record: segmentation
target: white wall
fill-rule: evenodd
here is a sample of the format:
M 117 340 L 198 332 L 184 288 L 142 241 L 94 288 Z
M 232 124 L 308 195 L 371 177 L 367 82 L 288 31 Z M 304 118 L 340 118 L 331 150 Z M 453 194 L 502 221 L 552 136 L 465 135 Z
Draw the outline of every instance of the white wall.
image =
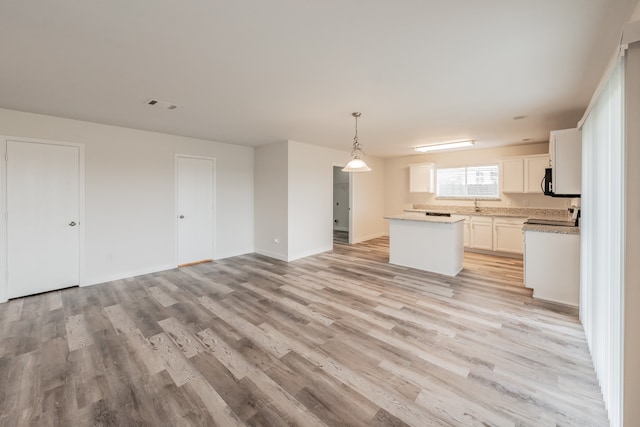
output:
M 348 152 L 292 141 L 261 147 L 256 150 L 256 251 L 280 259 L 293 260 L 333 249 L 333 166 L 344 166 L 351 156 Z M 352 198 L 351 202 L 352 222 L 352 241 L 357 242 L 384 235 L 383 209 L 384 205 L 383 183 L 384 179 L 384 164 L 382 160 L 370 157 L 366 159 L 374 171 L 352 175 Z M 276 249 L 272 243 L 276 232 L 287 236 L 286 244 L 281 243 Z M 273 208 L 263 215 L 262 206 L 278 199 L 279 206 Z M 281 208 L 283 193 L 287 195 L 286 212 Z M 264 184 L 258 184 L 257 180 L 264 180 Z M 286 143 L 286 154 L 282 148 Z M 282 171 L 286 163 L 286 173 Z M 286 226 L 286 232 L 280 231 Z M 286 176 L 286 187 L 283 182 Z
M 350 159 L 350 153 L 293 141 L 289 141 L 289 261 L 333 249 L 333 166 L 343 166 Z M 352 223 L 350 241 L 355 243 L 384 235 L 383 217 L 384 199 L 383 187 L 384 179 L 384 162 L 369 156 L 366 161 L 373 170 L 369 173 L 352 173 L 351 217 Z
M 0 135 L 36 138 L 85 144 L 85 211 L 86 283 L 91 284 L 174 267 L 176 263 L 175 255 L 176 233 L 174 212 L 175 192 L 175 153 L 216 157 L 216 214 L 215 259 L 253 252 L 253 176 L 254 162 L 253 148 L 60 118 L 0 109 Z M 111 253 L 111 262 L 106 256 Z M 0 301 L 4 299 L 0 292 Z
M 282 260 L 287 260 L 288 254 L 288 142 L 274 144 L 257 147 L 255 151 L 255 211 L 254 215 L 255 231 L 254 245 L 256 252 L 265 255 Z
M 386 176 L 387 172 L 384 160 L 372 157 L 367 157 L 367 164 L 372 168 L 372 172 L 358 173 L 352 173 L 352 213 L 351 218 L 352 222 L 350 243 L 356 243 L 368 240 L 388 234 L 387 231 L 388 225 L 386 220 L 384 220 L 385 200 L 385 196 L 389 194 L 385 189 Z
M 289 141 L 289 180 L 289 261 L 321 252 L 331 250 L 333 246 L 333 185 L 333 166 L 335 162 L 344 161 L 345 153 L 339 151 L 293 141 Z
M 449 167 L 495 163 L 507 157 L 541 154 L 548 154 L 548 143 L 529 144 L 489 149 L 476 149 L 435 153 L 386 159 L 385 164 L 385 215 L 399 214 L 403 209 L 410 208 L 414 204 L 473 206 L 473 201 L 445 200 L 437 200 L 434 194 L 409 192 L 409 172 L 408 165 L 415 163 L 435 163 L 437 167 Z M 479 206 L 492 207 L 525 207 L 525 201 L 527 207 L 560 209 L 564 208 L 566 199 L 553 198 L 542 195 L 532 194 L 500 194 L 501 201 L 481 201 Z

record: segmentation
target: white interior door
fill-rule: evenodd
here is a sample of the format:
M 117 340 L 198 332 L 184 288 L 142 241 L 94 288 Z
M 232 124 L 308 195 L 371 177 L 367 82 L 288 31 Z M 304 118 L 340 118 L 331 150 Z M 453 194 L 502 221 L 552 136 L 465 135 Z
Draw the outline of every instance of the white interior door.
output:
M 214 159 L 178 156 L 177 161 L 177 197 L 178 265 L 182 265 L 206 261 L 213 259 L 214 217 Z
M 8 297 L 13 298 L 79 285 L 80 272 L 79 193 L 80 186 L 79 163 L 80 148 L 76 146 L 71 146 L 8 140 L 7 145 L 7 248 Z

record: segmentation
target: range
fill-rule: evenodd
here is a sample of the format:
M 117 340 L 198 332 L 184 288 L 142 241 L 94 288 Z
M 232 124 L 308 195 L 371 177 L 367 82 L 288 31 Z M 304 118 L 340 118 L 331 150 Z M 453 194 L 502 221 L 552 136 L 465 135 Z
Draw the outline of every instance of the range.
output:
M 524 224 L 529 225 L 543 225 L 556 226 L 575 227 L 577 226 L 576 221 L 553 220 L 545 219 L 537 219 L 531 218 Z

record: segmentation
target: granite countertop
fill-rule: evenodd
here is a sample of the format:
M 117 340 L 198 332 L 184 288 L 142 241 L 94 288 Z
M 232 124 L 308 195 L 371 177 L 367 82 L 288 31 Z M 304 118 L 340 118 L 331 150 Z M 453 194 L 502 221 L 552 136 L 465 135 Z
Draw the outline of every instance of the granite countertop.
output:
M 429 216 L 415 212 L 410 212 L 402 214 L 389 216 L 385 216 L 384 219 L 395 220 L 400 220 L 421 222 L 442 223 L 448 224 L 460 222 L 464 220 L 463 218 L 452 217 L 442 216 Z
M 567 226 L 540 225 L 536 224 L 524 224 L 523 227 L 523 231 L 552 233 L 561 234 L 580 234 L 580 227 L 576 226 L 575 227 Z
M 438 212 L 449 213 L 453 215 L 476 216 L 507 217 L 533 219 L 568 220 L 568 213 L 566 209 L 515 208 L 483 207 L 479 211 L 475 211 L 474 207 L 468 206 L 452 206 L 430 205 L 414 205 L 412 209 L 403 210 L 409 214 L 418 214 L 428 212 Z M 580 234 L 580 227 L 559 226 L 547 225 L 532 225 L 527 224 L 523 225 L 523 231 L 545 232 L 549 233 L 566 234 Z
M 475 210 L 467 211 L 446 210 L 438 209 L 406 209 L 403 211 L 410 213 L 440 212 L 446 213 L 450 213 L 453 215 L 458 215 L 489 216 L 497 216 L 519 218 L 530 218 L 526 215 L 521 213 L 507 213 L 509 212 L 491 213 L 497 210 L 496 208 L 488 209 L 490 208 L 484 208 L 479 211 L 473 211 Z
M 405 209 L 406 212 L 425 212 L 429 211 L 436 212 L 445 212 L 460 215 L 489 216 L 517 217 L 522 218 L 554 219 L 561 220 L 566 220 L 568 216 L 567 209 L 551 209 L 529 208 L 511 208 L 489 207 L 481 207 L 479 211 L 475 211 L 474 207 L 470 206 L 451 206 L 429 205 L 414 205 L 412 209 Z

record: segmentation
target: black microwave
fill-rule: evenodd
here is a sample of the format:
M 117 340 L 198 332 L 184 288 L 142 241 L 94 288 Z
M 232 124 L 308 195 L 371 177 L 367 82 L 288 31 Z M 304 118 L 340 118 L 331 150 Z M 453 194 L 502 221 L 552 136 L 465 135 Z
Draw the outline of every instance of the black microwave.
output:
M 553 197 L 564 198 L 576 198 L 580 197 L 580 194 L 557 194 L 553 192 L 552 172 L 552 168 L 545 168 L 545 175 L 541 183 L 541 188 L 544 194 L 544 195 Z

